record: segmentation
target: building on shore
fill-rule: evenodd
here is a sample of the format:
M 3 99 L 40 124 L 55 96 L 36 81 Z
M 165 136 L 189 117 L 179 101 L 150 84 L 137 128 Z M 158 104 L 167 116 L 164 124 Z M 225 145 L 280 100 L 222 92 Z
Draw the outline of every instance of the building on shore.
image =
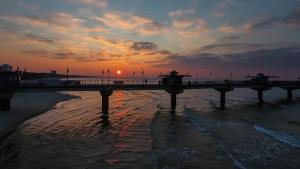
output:
M 0 86 L 13 86 L 19 84 L 20 80 L 20 75 L 19 71 L 13 71 L 13 66 L 6 64 L 2 64 L 4 65 L 0 65 Z
M 3 72 L 12 72 L 13 70 L 13 66 L 6 64 L 4 64 L 0 66 L 0 71 Z

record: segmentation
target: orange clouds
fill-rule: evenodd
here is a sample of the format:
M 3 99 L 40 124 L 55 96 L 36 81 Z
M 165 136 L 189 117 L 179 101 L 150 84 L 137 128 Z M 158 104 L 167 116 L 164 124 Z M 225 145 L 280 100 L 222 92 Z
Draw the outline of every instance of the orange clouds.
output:
M 138 34 L 142 36 L 152 36 L 158 34 L 163 31 L 165 30 L 165 26 L 163 23 L 159 22 L 147 17 L 138 16 L 132 15 L 128 13 L 110 12 L 109 13 L 105 13 L 102 17 L 94 17 L 95 20 L 105 25 L 105 26 L 123 31 L 133 32 Z

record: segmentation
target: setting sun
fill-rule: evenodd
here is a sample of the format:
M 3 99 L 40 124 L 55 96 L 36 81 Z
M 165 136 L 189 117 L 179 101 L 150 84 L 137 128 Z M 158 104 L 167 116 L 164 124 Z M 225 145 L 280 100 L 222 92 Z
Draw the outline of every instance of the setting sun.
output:
M 120 75 L 122 74 L 122 71 L 121 70 L 117 70 L 117 74 Z

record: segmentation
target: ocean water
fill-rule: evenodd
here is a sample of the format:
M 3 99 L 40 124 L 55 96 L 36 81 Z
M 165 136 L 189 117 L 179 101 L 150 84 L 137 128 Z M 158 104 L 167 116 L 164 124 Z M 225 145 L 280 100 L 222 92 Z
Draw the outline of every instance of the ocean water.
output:
M 99 92 L 69 92 L 73 95 L 80 96 L 80 98 L 64 102 L 58 103 L 55 108 L 25 122 L 0 145 L 0 169 L 104 169 L 108 168 L 117 169 L 129 168 L 134 169 L 195 169 L 202 168 L 207 169 L 220 168 L 225 169 L 238 168 L 242 169 L 259 168 L 291 168 L 296 169 L 300 168 L 300 91 L 294 93 L 294 100 L 291 104 L 285 101 L 286 94 L 284 90 L 274 88 L 273 90 L 265 92 L 266 105 L 260 106 L 256 104 L 256 92 L 249 89 L 238 89 L 227 93 L 227 110 L 219 110 L 219 93 L 213 90 L 188 90 L 177 96 L 177 108 L 175 113 L 170 110 L 170 97 L 165 91 L 115 91 L 110 98 L 110 106 L 109 119 L 107 120 L 101 115 L 101 98 Z

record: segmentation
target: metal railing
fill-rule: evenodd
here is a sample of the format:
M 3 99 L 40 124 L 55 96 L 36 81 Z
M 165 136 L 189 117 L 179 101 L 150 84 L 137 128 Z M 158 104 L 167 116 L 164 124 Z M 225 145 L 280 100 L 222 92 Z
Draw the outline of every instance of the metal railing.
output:
M 142 81 L 137 81 L 133 82 L 129 80 L 125 81 L 122 81 L 122 83 L 115 83 L 112 80 L 109 84 L 107 81 L 105 82 L 101 80 L 81 80 L 77 82 L 79 83 L 68 83 L 68 81 L 64 81 L 53 83 L 48 83 L 39 81 L 33 82 L 21 82 L 20 85 L 22 87 L 31 87 L 58 86 L 71 86 L 75 87 L 96 86 L 102 87 L 100 86 L 123 86 L 127 87 L 134 86 L 168 86 L 168 84 L 163 84 L 159 81 L 154 80 L 146 82 Z M 223 81 L 203 81 L 205 80 L 199 81 L 184 81 L 182 85 L 180 86 L 187 87 L 205 87 L 209 88 L 220 87 L 248 87 L 259 86 L 282 87 L 286 87 L 291 86 L 300 87 L 300 81 L 270 81 L 262 83 L 252 81 L 248 80 L 243 80 L 237 81 L 239 80 L 231 81 L 227 80 Z

